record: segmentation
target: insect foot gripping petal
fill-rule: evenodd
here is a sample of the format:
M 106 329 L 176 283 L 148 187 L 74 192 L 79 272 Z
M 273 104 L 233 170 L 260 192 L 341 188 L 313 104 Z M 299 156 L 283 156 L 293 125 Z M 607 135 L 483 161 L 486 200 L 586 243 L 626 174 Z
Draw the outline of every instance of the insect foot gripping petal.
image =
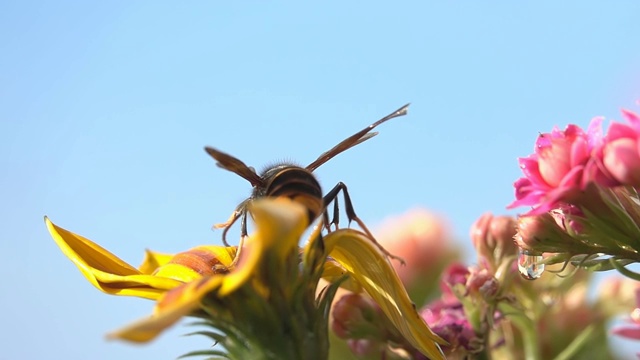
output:
M 327 204 L 333 201 L 337 203 L 337 197 L 339 192 L 342 191 L 345 204 L 345 209 L 347 216 L 349 222 L 354 221 L 357 223 L 367 236 L 372 243 L 385 255 L 390 258 L 397 260 L 404 266 L 406 263 L 404 259 L 398 256 L 392 254 L 388 251 L 380 244 L 378 242 L 362 220 L 356 215 L 346 184 L 339 182 L 323 199 L 324 203 Z M 338 218 L 334 216 L 334 220 Z M 336 230 L 338 228 L 336 222 Z

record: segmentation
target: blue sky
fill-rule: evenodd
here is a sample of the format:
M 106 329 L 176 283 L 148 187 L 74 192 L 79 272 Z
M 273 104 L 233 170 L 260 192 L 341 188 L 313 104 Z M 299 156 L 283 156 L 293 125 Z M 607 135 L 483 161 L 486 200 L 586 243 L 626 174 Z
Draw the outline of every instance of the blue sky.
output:
M 0 195 L 0 218 L 4 228 L 1 242 L 3 285 L 3 358 L 115 359 L 172 358 L 203 345 L 206 341 L 177 336 L 190 330 L 180 326 L 145 348 L 104 341 L 104 334 L 148 313 L 153 305 L 145 300 L 105 296 L 93 288 L 60 252 L 45 230 L 42 218 L 45 214 L 58 224 L 93 239 L 131 263 L 139 263 L 145 248 L 174 253 L 199 244 L 219 242 L 219 233 L 209 230 L 212 223 L 223 221 L 251 189 L 246 181 L 217 167 L 201 148 L 207 144 L 232 154 L 257 168 L 278 160 L 292 160 L 305 165 L 338 142 L 407 102 L 412 102 L 409 115 L 383 124 L 377 137 L 334 158 L 315 172 L 326 190 L 343 180 L 349 187 L 358 215 L 373 228 L 384 218 L 421 205 L 447 216 L 459 241 L 466 244 L 469 225 L 486 210 L 503 214 L 513 195 L 512 183 L 519 175 L 516 158 L 530 154 L 537 133 L 570 123 L 586 126 L 596 114 L 618 119 L 621 106 L 637 110 L 640 96 L 640 4 L 636 1 L 596 2 L 583 1 L 519 3 L 503 2 L 326 2 L 311 5 L 295 2 L 124 2 L 21 1 L 0 3 Z

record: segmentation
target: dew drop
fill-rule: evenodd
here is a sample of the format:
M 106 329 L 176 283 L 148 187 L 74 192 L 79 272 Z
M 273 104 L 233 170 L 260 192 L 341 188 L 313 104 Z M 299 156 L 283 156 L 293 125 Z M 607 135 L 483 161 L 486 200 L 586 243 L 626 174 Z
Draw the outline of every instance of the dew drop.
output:
M 537 255 L 527 250 L 523 249 L 519 249 L 518 260 L 518 268 L 521 275 L 524 279 L 531 280 L 539 279 L 544 271 L 545 264 L 537 264 L 544 259 L 542 255 Z

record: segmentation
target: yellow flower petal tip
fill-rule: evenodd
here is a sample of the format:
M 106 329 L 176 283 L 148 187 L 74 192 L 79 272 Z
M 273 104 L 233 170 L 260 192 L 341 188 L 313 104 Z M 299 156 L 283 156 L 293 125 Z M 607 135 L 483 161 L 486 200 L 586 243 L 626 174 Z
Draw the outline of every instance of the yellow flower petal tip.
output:
M 306 208 L 302 205 L 288 198 L 282 197 L 276 198 L 266 198 L 250 202 L 249 209 L 255 220 L 257 231 L 262 234 L 267 238 L 277 241 L 279 237 L 285 236 L 292 232 L 298 235 L 298 239 L 308 226 L 308 217 Z

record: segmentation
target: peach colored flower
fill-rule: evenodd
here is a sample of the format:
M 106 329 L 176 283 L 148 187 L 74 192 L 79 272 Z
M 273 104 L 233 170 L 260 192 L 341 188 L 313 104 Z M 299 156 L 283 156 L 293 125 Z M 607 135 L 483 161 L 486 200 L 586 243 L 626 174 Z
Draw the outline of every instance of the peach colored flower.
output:
M 423 275 L 432 273 L 442 268 L 442 258 L 452 259 L 453 251 L 447 243 L 451 236 L 448 225 L 441 217 L 425 209 L 415 208 L 401 215 L 385 220 L 376 233 L 376 238 L 388 251 L 402 258 L 406 261 L 405 267 L 397 262 L 393 264 L 397 272 L 404 284 L 410 284 L 417 278 Z

